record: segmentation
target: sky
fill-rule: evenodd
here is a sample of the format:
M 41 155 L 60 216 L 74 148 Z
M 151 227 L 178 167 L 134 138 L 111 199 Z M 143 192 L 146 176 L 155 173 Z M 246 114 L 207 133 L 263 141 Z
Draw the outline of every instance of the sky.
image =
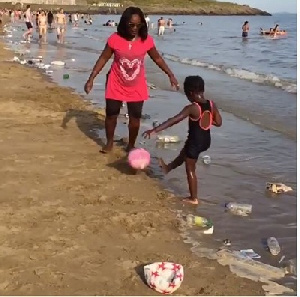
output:
M 258 8 L 262 10 L 268 11 L 270 13 L 282 12 L 297 13 L 297 0 L 219 0 L 217 1 L 224 2 L 230 2 L 249 5 L 251 7 Z

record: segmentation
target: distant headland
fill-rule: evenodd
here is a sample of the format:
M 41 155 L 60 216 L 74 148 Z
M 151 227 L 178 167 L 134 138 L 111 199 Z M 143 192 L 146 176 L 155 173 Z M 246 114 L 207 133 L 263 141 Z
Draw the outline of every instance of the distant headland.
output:
M 245 5 L 239 5 L 235 3 L 227 2 L 219 2 L 215 0 L 135 0 L 126 1 L 120 0 L 113 0 L 106 2 L 99 0 L 29 0 L 23 0 L 11 2 L 3 2 L 6 0 L 0 0 L 0 8 L 16 8 L 25 7 L 26 4 L 31 4 L 33 9 L 43 8 L 48 10 L 51 9 L 55 10 L 61 7 L 65 9 L 65 11 L 71 13 L 76 11 L 81 13 L 100 14 L 98 13 L 107 14 L 113 13 L 120 14 L 127 6 L 137 6 L 143 9 L 144 13 L 159 15 L 165 14 L 172 15 L 252 15 L 270 16 L 270 13 Z M 63 1 L 64 5 L 60 5 Z

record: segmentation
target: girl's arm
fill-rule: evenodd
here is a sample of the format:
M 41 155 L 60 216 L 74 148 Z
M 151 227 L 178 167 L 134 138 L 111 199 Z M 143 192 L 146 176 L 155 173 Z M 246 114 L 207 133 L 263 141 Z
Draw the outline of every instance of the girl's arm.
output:
M 187 106 L 186 106 L 180 113 L 171 118 L 170 118 L 155 128 L 148 130 L 143 133 L 143 137 L 146 138 L 150 138 L 151 134 L 160 132 L 180 122 L 189 116 L 195 116 L 194 113 L 195 113 L 194 106 L 195 105 L 191 104 Z
M 213 122 L 212 124 L 217 127 L 221 127 L 222 125 L 222 118 L 217 107 L 215 103 L 213 103 Z

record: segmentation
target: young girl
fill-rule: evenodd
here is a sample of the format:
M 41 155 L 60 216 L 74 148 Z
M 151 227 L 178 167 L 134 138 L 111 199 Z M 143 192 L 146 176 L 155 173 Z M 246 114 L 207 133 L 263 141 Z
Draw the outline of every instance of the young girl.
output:
M 184 82 L 184 91 L 187 98 L 191 103 L 184 108 L 180 113 L 166 121 L 157 127 L 146 131 L 143 134 L 144 138 L 149 138 L 153 133 L 157 133 L 174 125 L 189 117 L 189 126 L 188 137 L 184 146 L 180 153 L 171 163 L 167 164 L 161 159 L 159 161 L 161 168 L 165 174 L 181 165 L 185 162 L 190 195 L 191 196 L 182 201 L 197 205 L 198 203 L 196 168 L 196 163 L 201 152 L 206 151 L 210 146 L 211 142 L 210 129 L 212 125 L 219 127 L 222 125 L 222 118 L 214 102 L 204 98 L 204 80 L 199 76 L 188 76 Z

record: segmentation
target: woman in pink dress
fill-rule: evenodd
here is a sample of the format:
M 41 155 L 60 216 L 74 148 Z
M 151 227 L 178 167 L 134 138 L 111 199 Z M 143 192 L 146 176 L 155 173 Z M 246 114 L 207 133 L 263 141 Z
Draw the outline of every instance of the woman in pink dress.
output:
M 148 35 L 148 30 L 144 15 L 140 8 L 134 7 L 129 7 L 123 13 L 117 28 L 117 33 L 113 33 L 108 39 L 105 47 L 95 65 L 89 78 L 84 87 L 87 95 L 93 87 L 93 81 L 114 53 L 113 62 L 107 76 L 105 95 L 106 101 L 106 110 L 105 127 L 107 142 L 101 151 L 104 153 L 111 151 L 113 147 L 114 134 L 119 113 L 123 102 L 127 103 L 129 118 L 129 139 L 127 152 L 134 148 L 139 131 L 141 115 L 144 101 L 149 98 L 148 90 L 145 75 L 144 58 L 147 53 L 155 63 L 168 75 L 171 85 L 178 90 L 179 85 L 174 75 L 158 52 L 156 48 L 152 37 Z

